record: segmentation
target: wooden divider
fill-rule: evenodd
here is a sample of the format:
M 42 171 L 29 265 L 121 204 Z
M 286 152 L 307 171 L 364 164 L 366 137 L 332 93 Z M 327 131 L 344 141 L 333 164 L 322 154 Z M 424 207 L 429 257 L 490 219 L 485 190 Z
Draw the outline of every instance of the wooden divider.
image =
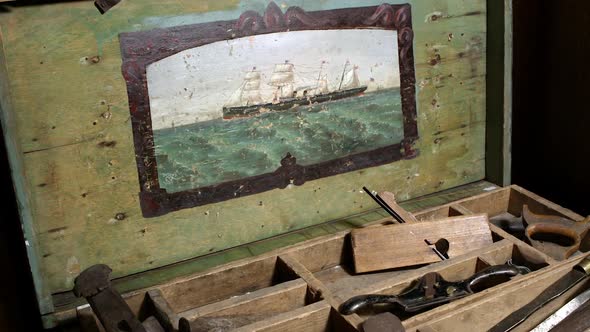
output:
M 350 297 L 363 294 L 399 294 L 426 273 L 436 272 L 449 281 L 464 280 L 487 266 L 503 264 L 509 260 L 532 269 L 532 273 L 517 276 L 508 281 L 455 301 L 415 315 L 403 316 L 403 324 L 408 330 L 465 331 L 482 330 L 523 305 L 574 265 L 582 255 L 578 255 L 564 262 L 558 262 L 490 222 L 494 242 L 482 248 L 437 263 L 416 267 L 361 274 L 354 273 L 349 231 L 345 231 L 225 265 L 126 296 L 133 301 L 135 309 L 141 307 L 141 317 L 155 316 L 168 331 L 177 330 L 180 317 L 184 317 L 196 327 L 205 328 L 210 324 L 217 324 L 223 320 L 224 331 L 360 331 L 362 324 L 371 312 L 343 316 L 338 313 L 339 306 Z M 485 213 L 491 216 L 518 213 L 518 204 L 526 204 L 578 220 L 578 216 L 519 187 L 512 186 L 415 213 L 418 220 L 427 223 L 444 217 Z M 77 311 L 90 332 L 96 324 L 86 307 Z M 529 327 L 549 314 L 548 308 L 530 318 L 524 326 Z M 580 290 L 579 286 L 548 306 L 553 309 Z M 373 223 L 374 227 L 389 222 L 389 217 Z M 141 293 L 145 298 L 141 303 Z

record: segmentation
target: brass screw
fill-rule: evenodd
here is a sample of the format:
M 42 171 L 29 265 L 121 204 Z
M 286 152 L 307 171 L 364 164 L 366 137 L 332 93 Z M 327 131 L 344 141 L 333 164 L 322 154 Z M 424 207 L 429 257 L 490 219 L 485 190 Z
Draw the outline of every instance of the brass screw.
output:
M 446 289 L 447 294 L 450 296 L 454 294 L 457 290 L 457 288 L 453 286 L 448 286 Z

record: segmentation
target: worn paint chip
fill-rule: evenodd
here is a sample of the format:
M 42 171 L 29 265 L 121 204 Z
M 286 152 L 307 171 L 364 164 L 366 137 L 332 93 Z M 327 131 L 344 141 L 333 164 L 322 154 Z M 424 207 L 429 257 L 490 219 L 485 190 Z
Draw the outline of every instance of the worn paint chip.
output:
M 445 17 L 442 12 L 438 11 L 436 11 L 426 15 L 424 23 L 429 23 L 434 22 L 440 19 Z

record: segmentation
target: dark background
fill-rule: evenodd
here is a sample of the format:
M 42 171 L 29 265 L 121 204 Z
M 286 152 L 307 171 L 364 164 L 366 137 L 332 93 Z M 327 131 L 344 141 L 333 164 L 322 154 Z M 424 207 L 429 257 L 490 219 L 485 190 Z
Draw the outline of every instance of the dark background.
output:
M 13 188 L 10 170 L 8 164 L 3 135 L 0 135 L 0 190 L 2 195 L 0 217 L 0 331 L 37 331 L 41 329 L 40 315 L 38 310 L 31 276 L 27 261 L 23 235 L 18 214 L 18 210 Z
M 512 157 L 513 163 L 512 182 L 521 186 L 582 215 L 590 215 L 590 26 L 590 0 L 563 0 L 557 1 L 535 0 L 514 0 L 514 9 L 513 138 Z
M 543 196 L 582 215 L 590 215 L 590 177 L 588 173 L 590 169 L 590 82 L 590 1 L 578 0 L 545 1 L 541 0 L 514 0 L 514 54 L 512 182 Z M 0 239 L 0 331 L 35 331 L 41 328 L 21 230 L 3 140 L 0 139 L 0 189 L 2 196 Z

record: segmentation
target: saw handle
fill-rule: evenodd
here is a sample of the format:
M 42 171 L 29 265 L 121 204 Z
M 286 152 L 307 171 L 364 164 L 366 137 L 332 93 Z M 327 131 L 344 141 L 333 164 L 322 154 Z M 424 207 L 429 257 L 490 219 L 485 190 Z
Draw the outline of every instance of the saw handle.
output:
M 528 205 L 524 204 L 522 210 L 522 215 L 523 221 L 526 226 L 525 234 L 528 241 L 537 249 L 557 260 L 565 260 L 579 250 L 582 245 L 582 239 L 584 239 L 590 228 L 590 217 L 581 221 L 577 221 L 558 215 L 549 215 L 537 214 L 531 211 Z
M 534 240 L 554 242 L 564 247 L 572 247 L 574 253 L 579 247 L 581 243 L 580 235 L 572 228 L 564 225 L 552 223 L 546 223 L 544 222 L 531 225 L 526 228 L 526 233 L 530 238 Z

